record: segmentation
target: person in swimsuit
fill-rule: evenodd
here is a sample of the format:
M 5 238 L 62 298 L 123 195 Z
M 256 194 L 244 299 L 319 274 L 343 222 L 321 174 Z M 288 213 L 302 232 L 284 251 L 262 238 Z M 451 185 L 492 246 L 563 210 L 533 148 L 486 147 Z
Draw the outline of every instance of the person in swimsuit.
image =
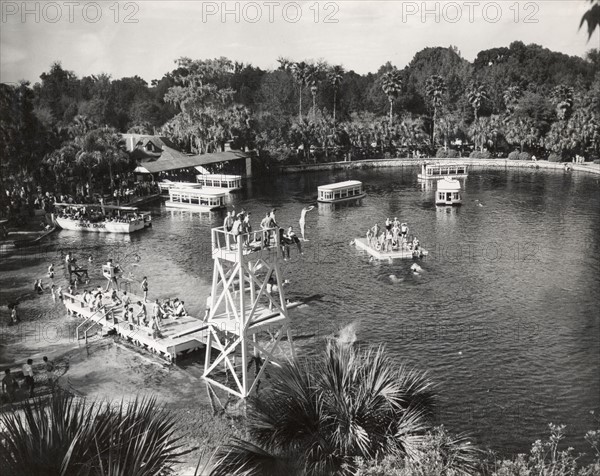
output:
M 315 206 L 310 206 L 308 207 L 304 207 L 301 212 L 301 216 L 299 221 L 300 229 L 303 241 L 306 241 L 305 236 L 305 226 L 306 220 L 305 222 L 307 212 L 313 210 Z

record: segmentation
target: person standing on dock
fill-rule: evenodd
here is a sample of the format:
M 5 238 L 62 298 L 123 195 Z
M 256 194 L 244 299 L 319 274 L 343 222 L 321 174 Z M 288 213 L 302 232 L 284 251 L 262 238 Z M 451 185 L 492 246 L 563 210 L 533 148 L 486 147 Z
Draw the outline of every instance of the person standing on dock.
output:
M 223 225 L 226 236 L 226 244 L 228 251 L 230 247 L 230 239 L 229 234 L 232 230 L 234 219 L 235 210 L 230 211 L 232 212 L 227 212 L 227 214 L 224 220 L 224 224 Z
M 105 292 L 108 292 L 109 288 L 114 285 L 114 289 L 119 290 L 118 279 L 117 281 L 117 276 L 121 271 L 119 265 L 113 265 L 112 259 L 108 259 L 107 264 L 103 266 L 103 273 L 104 277 L 108 280 Z
M 55 278 L 54 277 L 54 267 L 52 263 L 51 263 L 48 268 L 48 277 L 51 279 Z
M 29 396 L 30 398 L 34 397 L 34 387 L 35 383 L 33 369 L 32 365 L 34 360 L 28 359 L 26 364 L 22 365 L 22 371 L 25 378 L 25 384 L 29 390 Z
M 307 212 L 308 212 L 314 209 L 314 206 L 310 206 L 308 207 L 304 207 L 301 212 L 300 220 L 299 221 L 300 229 L 303 241 L 307 241 L 305 237 L 305 232 L 306 216 Z
M 144 303 L 148 302 L 147 301 L 148 289 L 148 281 L 146 276 L 144 276 L 141 284 L 141 288 L 144 294 Z
M 15 398 L 15 390 L 17 387 L 16 382 L 13 377 L 9 368 L 5 369 L 5 374 L 2 380 L 2 391 L 6 393 L 8 398 L 8 403 L 12 403 Z

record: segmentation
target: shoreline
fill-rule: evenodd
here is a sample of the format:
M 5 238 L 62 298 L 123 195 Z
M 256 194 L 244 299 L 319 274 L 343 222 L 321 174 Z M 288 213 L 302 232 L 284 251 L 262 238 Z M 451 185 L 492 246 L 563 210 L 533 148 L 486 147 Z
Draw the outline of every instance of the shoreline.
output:
M 565 167 L 569 166 L 572 171 L 585 172 L 600 176 L 600 164 L 595 164 L 590 162 L 582 164 L 568 163 L 569 162 L 526 161 L 503 159 L 479 159 L 463 158 L 457 159 L 433 158 L 423 159 L 396 158 L 392 159 L 384 159 L 332 162 L 321 164 L 311 164 L 281 165 L 277 167 L 279 173 L 286 174 L 329 170 L 360 169 L 391 167 L 419 167 L 425 163 L 429 164 L 438 163 L 464 164 L 476 170 L 495 169 L 511 169 L 515 168 L 532 169 L 560 170 L 565 171 Z

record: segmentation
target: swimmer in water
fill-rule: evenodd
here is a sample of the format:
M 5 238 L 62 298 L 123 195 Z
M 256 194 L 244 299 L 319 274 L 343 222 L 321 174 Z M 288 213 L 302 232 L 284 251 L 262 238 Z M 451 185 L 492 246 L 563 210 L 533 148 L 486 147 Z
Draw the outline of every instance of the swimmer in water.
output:
M 418 274 L 424 270 L 416 263 L 413 263 L 412 267 L 411 265 L 411 270 L 412 270 L 414 274 Z

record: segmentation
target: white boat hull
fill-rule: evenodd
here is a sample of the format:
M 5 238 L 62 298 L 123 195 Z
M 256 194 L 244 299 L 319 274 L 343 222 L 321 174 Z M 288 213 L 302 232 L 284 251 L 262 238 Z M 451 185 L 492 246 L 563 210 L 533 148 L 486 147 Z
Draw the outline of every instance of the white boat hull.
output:
M 140 219 L 129 222 L 118 222 L 106 221 L 95 223 L 91 223 L 84 221 L 76 220 L 65 218 L 55 218 L 57 225 L 64 230 L 83 231 L 87 232 L 106 233 L 130 233 L 144 229 L 146 227 L 151 225 L 151 222 Z
M 452 200 L 448 201 L 444 200 L 438 200 L 437 202 L 436 200 L 436 205 L 446 205 L 450 206 L 457 205 L 461 205 L 462 201 L 463 200 Z
M 363 194 L 346 197 L 328 200 L 320 199 L 316 200 L 321 203 L 338 203 L 343 202 L 360 199 L 365 197 L 367 193 L 361 193 Z
M 202 205 L 182 203 L 167 201 L 165 203 L 166 208 L 172 208 L 189 210 L 196 211 L 209 211 L 216 210 L 224 208 L 224 205 L 211 206 L 207 205 Z

